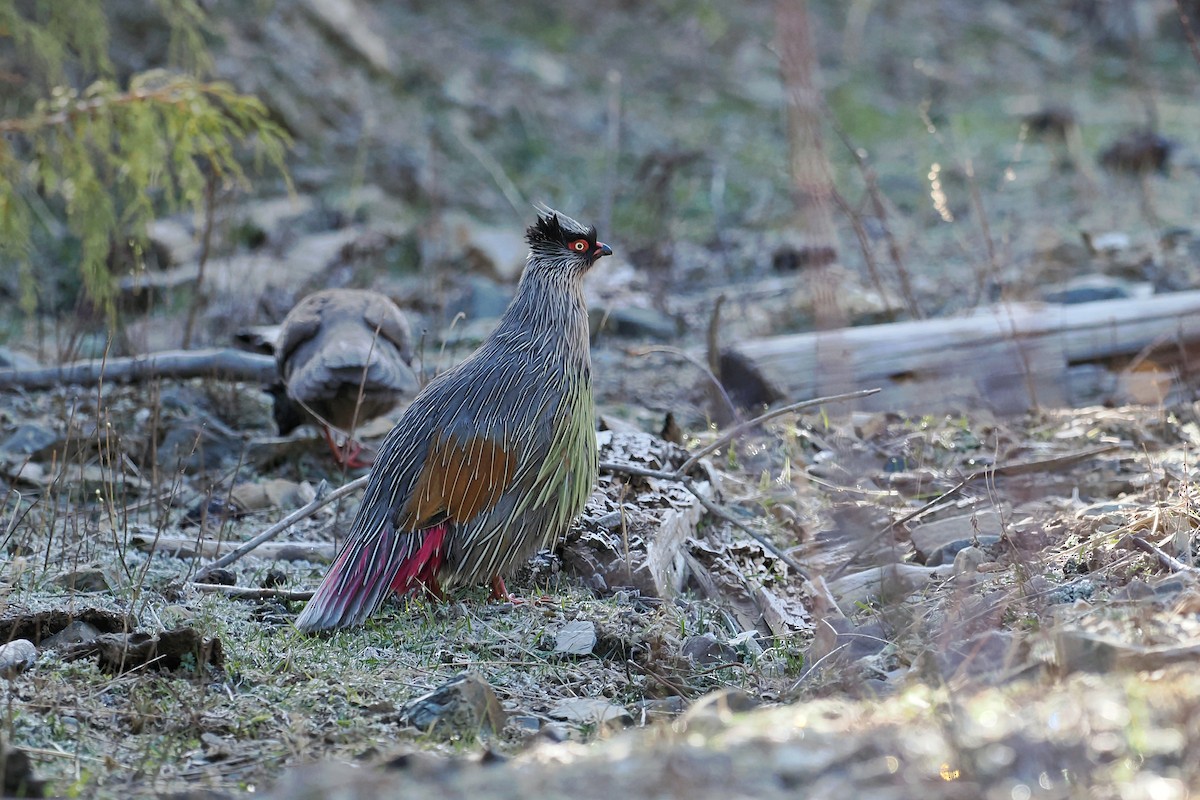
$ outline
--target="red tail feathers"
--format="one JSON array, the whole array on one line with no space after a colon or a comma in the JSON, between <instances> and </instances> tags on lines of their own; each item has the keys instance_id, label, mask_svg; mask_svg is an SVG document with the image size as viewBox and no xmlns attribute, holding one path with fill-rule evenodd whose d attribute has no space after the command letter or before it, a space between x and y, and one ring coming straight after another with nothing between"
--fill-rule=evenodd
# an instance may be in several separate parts
<instances>
[{"instance_id":1,"label":"red tail feathers","mask_svg":"<svg viewBox=\"0 0 1200 800\"><path fill-rule=\"evenodd\" d=\"M403 594L420 586L424 587L434 594L440 596L441 592L438 580L438 574L444 558L443 543L448 530L447 524L443 523L424 531L425 537L417 551L401 562L400 566L390 584L392 590L399 594Z\"/></svg>"},{"instance_id":2,"label":"red tail feathers","mask_svg":"<svg viewBox=\"0 0 1200 800\"><path fill-rule=\"evenodd\" d=\"M365 540L348 542L334 561L321 584L296 621L299 630L309 632L361 624L382 601L390 588L401 594L422 584L435 594L439 592L437 576L444 558L444 540L449 527L444 523L416 533L397 533L389 525L375 536Z\"/></svg>"}]
</instances>

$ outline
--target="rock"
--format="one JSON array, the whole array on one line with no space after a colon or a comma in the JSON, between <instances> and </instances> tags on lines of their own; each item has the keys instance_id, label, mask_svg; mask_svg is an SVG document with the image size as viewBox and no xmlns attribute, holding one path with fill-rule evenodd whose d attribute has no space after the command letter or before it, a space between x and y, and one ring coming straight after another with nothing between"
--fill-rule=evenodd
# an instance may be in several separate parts
<instances>
[{"instance_id":1,"label":"rock","mask_svg":"<svg viewBox=\"0 0 1200 800\"><path fill-rule=\"evenodd\" d=\"M515 715L509 718L509 723L523 734L533 734L538 732L542 726L542 721L539 717L531 715Z\"/></svg>"},{"instance_id":2,"label":"rock","mask_svg":"<svg viewBox=\"0 0 1200 800\"><path fill-rule=\"evenodd\" d=\"M633 718L625 707L613 703L602 697L580 697L565 700L554 706L549 712L549 717L580 727L586 726L599 728L622 727L632 724Z\"/></svg>"},{"instance_id":3,"label":"rock","mask_svg":"<svg viewBox=\"0 0 1200 800\"><path fill-rule=\"evenodd\" d=\"M378 73L391 74L393 69L393 47L380 31L385 30L370 5L348 0L307 0L304 4L314 19L345 49L362 60Z\"/></svg>"},{"instance_id":4,"label":"rock","mask_svg":"<svg viewBox=\"0 0 1200 800\"><path fill-rule=\"evenodd\" d=\"M436 733L447 738L474 738L482 729L497 733L503 730L507 716L492 687L478 673L467 671L456 676L441 686L405 705L398 716L401 722L428 733Z\"/></svg>"},{"instance_id":5,"label":"rock","mask_svg":"<svg viewBox=\"0 0 1200 800\"><path fill-rule=\"evenodd\" d=\"M647 338L659 340L669 340L675 338L679 333L678 327L675 321L661 312L647 308L623 306L611 308L589 308L589 325L593 338L603 333L620 337L633 338Z\"/></svg>"},{"instance_id":6,"label":"rock","mask_svg":"<svg viewBox=\"0 0 1200 800\"><path fill-rule=\"evenodd\" d=\"M939 566L953 562L957 554L968 547L989 548L1000 542L1001 537L997 535L981 535L971 539L961 539L944 545L931 552L925 562L926 566Z\"/></svg>"},{"instance_id":7,"label":"rock","mask_svg":"<svg viewBox=\"0 0 1200 800\"><path fill-rule=\"evenodd\" d=\"M1045 288L1042 293L1042 299L1047 302L1065 304L1074 304L1115 299L1145 298L1153 295L1155 290L1153 283L1142 281L1132 281L1105 275L1086 275L1075 278L1057 286Z\"/></svg>"},{"instance_id":8,"label":"rock","mask_svg":"<svg viewBox=\"0 0 1200 800\"><path fill-rule=\"evenodd\" d=\"M858 627L850 620L835 613L825 616L814 628L814 637L810 648L805 655L806 671L820 664L823 668L837 670L840 666L875 656L889 646L889 635L877 621L869 621Z\"/></svg>"},{"instance_id":9,"label":"rock","mask_svg":"<svg viewBox=\"0 0 1200 800\"><path fill-rule=\"evenodd\" d=\"M929 651L932 655L942 678L948 681L953 678L972 677L978 678L1004 672L1019 661L1015 656L1018 645L1017 638L1009 631L992 630L984 632L965 640L948 639L934 651Z\"/></svg>"},{"instance_id":10,"label":"rock","mask_svg":"<svg viewBox=\"0 0 1200 800\"><path fill-rule=\"evenodd\" d=\"M490 226L460 214L448 214L444 221L447 243L446 257L451 260L463 259L472 271L492 278L503 283L515 283L524 268L528 247L519 228L515 226Z\"/></svg>"},{"instance_id":11,"label":"rock","mask_svg":"<svg viewBox=\"0 0 1200 800\"><path fill-rule=\"evenodd\" d=\"M59 435L52 430L36 423L26 423L19 426L16 431L0 444L0 452L24 455L32 455L52 446L59 441Z\"/></svg>"},{"instance_id":12,"label":"rock","mask_svg":"<svg viewBox=\"0 0 1200 800\"><path fill-rule=\"evenodd\" d=\"M147 238L167 255L166 263L161 266L178 266L198 259L201 248L199 239L191 225L187 224L181 216L153 220L147 227Z\"/></svg>"},{"instance_id":13,"label":"rock","mask_svg":"<svg viewBox=\"0 0 1200 800\"><path fill-rule=\"evenodd\" d=\"M683 642L681 648L681 654L696 666L706 666L735 663L739 661L738 652L732 647L719 641L713 633L706 633L701 635L687 637Z\"/></svg>"},{"instance_id":14,"label":"rock","mask_svg":"<svg viewBox=\"0 0 1200 800\"><path fill-rule=\"evenodd\" d=\"M1137 602L1152 599L1157 596L1153 587L1144 581L1138 578L1134 578L1125 586L1118 590L1112 593L1112 600L1119 602Z\"/></svg>"},{"instance_id":15,"label":"rock","mask_svg":"<svg viewBox=\"0 0 1200 800\"><path fill-rule=\"evenodd\" d=\"M953 561L953 571L956 576L963 576L977 572L979 565L987 561L987 555L977 546L967 546L958 551Z\"/></svg>"},{"instance_id":16,"label":"rock","mask_svg":"<svg viewBox=\"0 0 1200 800\"><path fill-rule=\"evenodd\" d=\"M992 535L999 536L1002 532L1002 521L999 511L988 509L974 513L945 518L922 524L911 529L910 539L918 557L928 565L930 556L937 549L954 542L973 539L980 535Z\"/></svg>"},{"instance_id":17,"label":"rock","mask_svg":"<svg viewBox=\"0 0 1200 800\"><path fill-rule=\"evenodd\" d=\"M560 629L556 635L554 652L571 655L585 655L590 654L595 646L597 639L594 622L585 620L570 621Z\"/></svg>"},{"instance_id":18,"label":"rock","mask_svg":"<svg viewBox=\"0 0 1200 800\"><path fill-rule=\"evenodd\" d=\"M452 318L461 312L470 321L485 319L494 320L502 316L513 296L512 291L491 278L483 275L471 274L463 278L463 290L455 302L451 302L447 307L447 315Z\"/></svg>"},{"instance_id":19,"label":"rock","mask_svg":"<svg viewBox=\"0 0 1200 800\"><path fill-rule=\"evenodd\" d=\"M85 592L106 592L111 591L119 584L114 577L105 569L98 566L91 566L58 574L53 580L55 584L70 591Z\"/></svg>"},{"instance_id":20,"label":"rock","mask_svg":"<svg viewBox=\"0 0 1200 800\"><path fill-rule=\"evenodd\" d=\"M181 470L189 474L220 468L223 464L236 460L242 446L242 439L212 419L194 418L175 423L166 434L158 447L156 460L159 468L170 473Z\"/></svg>"},{"instance_id":21,"label":"rock","mask_svg":"<svg viewBox=\"0 0 1200 800\"><path fill-rule=\"evenodd\" d=\"M231 499L248 512L272 508L296 508L310 501L313 489L310 484L276 478L257 482L240 483L231 490Z\"/></svg>"},{"instance_id":22,"label":"rock","mask_svg":"<svg viewBox=\"0 0 1200 800\"><path fill-rule=\"evenodd\" d=\"M75 620L57 633L43 639L41 643L42 647L49 649L60 649L68 646L92 641L101 635L101 631L96 627L83 620Z\"/></svg>"},{"instance_id":23,"label":"rock","mask_svg":"<svg viewBox=\"0 0 1200 800\"><path fill-rule=\"evenodd\" d=\"M839 578L829 583L829 588L839 601L840 607L844 613L852 613L860 603L864 603L874 598L883 598L886 602L900 599L927 584L937 572L937 568L906 564L893 564L882 567L875 567Z\"/></svg>"},{"instance_id":24,"label":"rock","mask_svg":"<svg viewBox=\"0 0 1200 800\"><path fill-rule=\"evenodd\" d=\"M673 719L683 712L686 706L686 701L681 696L673 695L667 697L644 700L635 704L633 710L634 719L640 724L661 721L668 721Z\"/></svg>"},{"instance_id":25,"label":"rock","mask_svg":"<svg viewBox=\"0 0 1200 800\"><path fill-rule=\"evenodd\" d=\"M1132 247L1132 238L1127 234L1120 231L1110 231L1097 234L1085 233L1083 237L1086 245L1092 253L1113 255L1128 250Z\"/></svg>"},{"instance_id":26,"label":"rock","mask_svg":"<svg viewBox=\"0 0 1200 800\"><path fill-rule=\"evenodd\" d=\"M37 649L33 642L26 639L17 639L0 645L0 676L7 680L11 680L25 671L35 663L37 656Z\"/></svg>"}]
</instances>

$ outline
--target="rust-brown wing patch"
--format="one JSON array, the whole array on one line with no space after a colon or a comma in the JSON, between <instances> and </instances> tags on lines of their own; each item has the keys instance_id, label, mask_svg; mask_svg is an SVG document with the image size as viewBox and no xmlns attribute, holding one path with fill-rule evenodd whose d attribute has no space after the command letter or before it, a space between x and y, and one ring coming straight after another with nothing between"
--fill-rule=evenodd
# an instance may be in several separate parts
<instances>
[{"instance_id":1,"label":"rust-brown wing patch","mask_svg":"<svg viewBox=\"0 0 1200 800\"><path fill-rule=\"evenodd\" d=\"M418 530L435 519L446 518L455 522L465 522L490 509L509 485L515 469L515 458L494 441L481 437L473 437L465 441L451 436L433 441L409 498L396 520L399 530Z\"/></svg>"}]
</instances>

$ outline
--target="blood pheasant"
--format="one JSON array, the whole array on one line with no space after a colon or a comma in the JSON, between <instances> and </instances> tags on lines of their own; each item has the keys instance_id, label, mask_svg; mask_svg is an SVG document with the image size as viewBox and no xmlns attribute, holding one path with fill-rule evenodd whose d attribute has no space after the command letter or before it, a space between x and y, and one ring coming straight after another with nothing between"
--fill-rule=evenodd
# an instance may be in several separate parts
<instances>
[{"instance_id":1,"label":"blood pheasant","mask_svg":"<svg viewBox=\"0 0 1200 800\"><path fill-rule=\"evenodd\" d=\"M331 448L342 463L356 465L361 447L351 442L349 455L344 459L330 432L330 426L349 433L353 428L390 410L405 395L412 396L418 389L418 380L408 365L412 355L411 337L407 321L395 304L382 295L362 290L330 289L307 296L288 313L281 327L276 355L284 387L272 389L276 397L276 421L282 435L304 422L304 415L293 412L292 402L320 422Z\"/></svg>"},{"instance_id":2,"label":"blood pheasant","mask_svg":"<svg viewBox=\"0 0 1200 800\"><path fill-rule=\"evenodd\" d=\"M494 331L470 358L436 378L415 399L382 444L346 542L296 624L301 630L312 631L360 624L377 608L389 590L401 593L423 586L439 597L443 587L491 581L493 597L508 598L502 575L562 535L583 507L595 484L598 462L586 311L581 280L596 260L612 252L590 228L552 210L541 207L537 222L526 230L530 251L515 297Z\"/></svg>"}]
</instances>

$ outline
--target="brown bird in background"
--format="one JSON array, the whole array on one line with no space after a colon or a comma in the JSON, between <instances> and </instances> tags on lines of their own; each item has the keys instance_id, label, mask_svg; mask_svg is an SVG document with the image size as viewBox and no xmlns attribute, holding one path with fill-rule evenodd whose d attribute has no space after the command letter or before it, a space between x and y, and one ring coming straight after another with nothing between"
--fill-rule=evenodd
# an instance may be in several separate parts
<instances>
[{"instance_id":1,"label":"brown bird in background","mask_svg":"<svg viewBox=\"0 0 1200 800\"><path fill-rule=\"evenodd\" d=\"M306 297L287 314L282 324L275 353L283 385L271 391L276 396L275 419L283 436L306 421L306 415L318 421L338 462L349 467L367 466L358 458L363 448L349 438L357 425L390 411L403 397L417 394L419 382L409 365L413 354L409 324L400 309L386 296L363 290L327 289ZM338 429L347 435L346 453L335 442L330 429Z\"/></svg>"}]
</instances>

